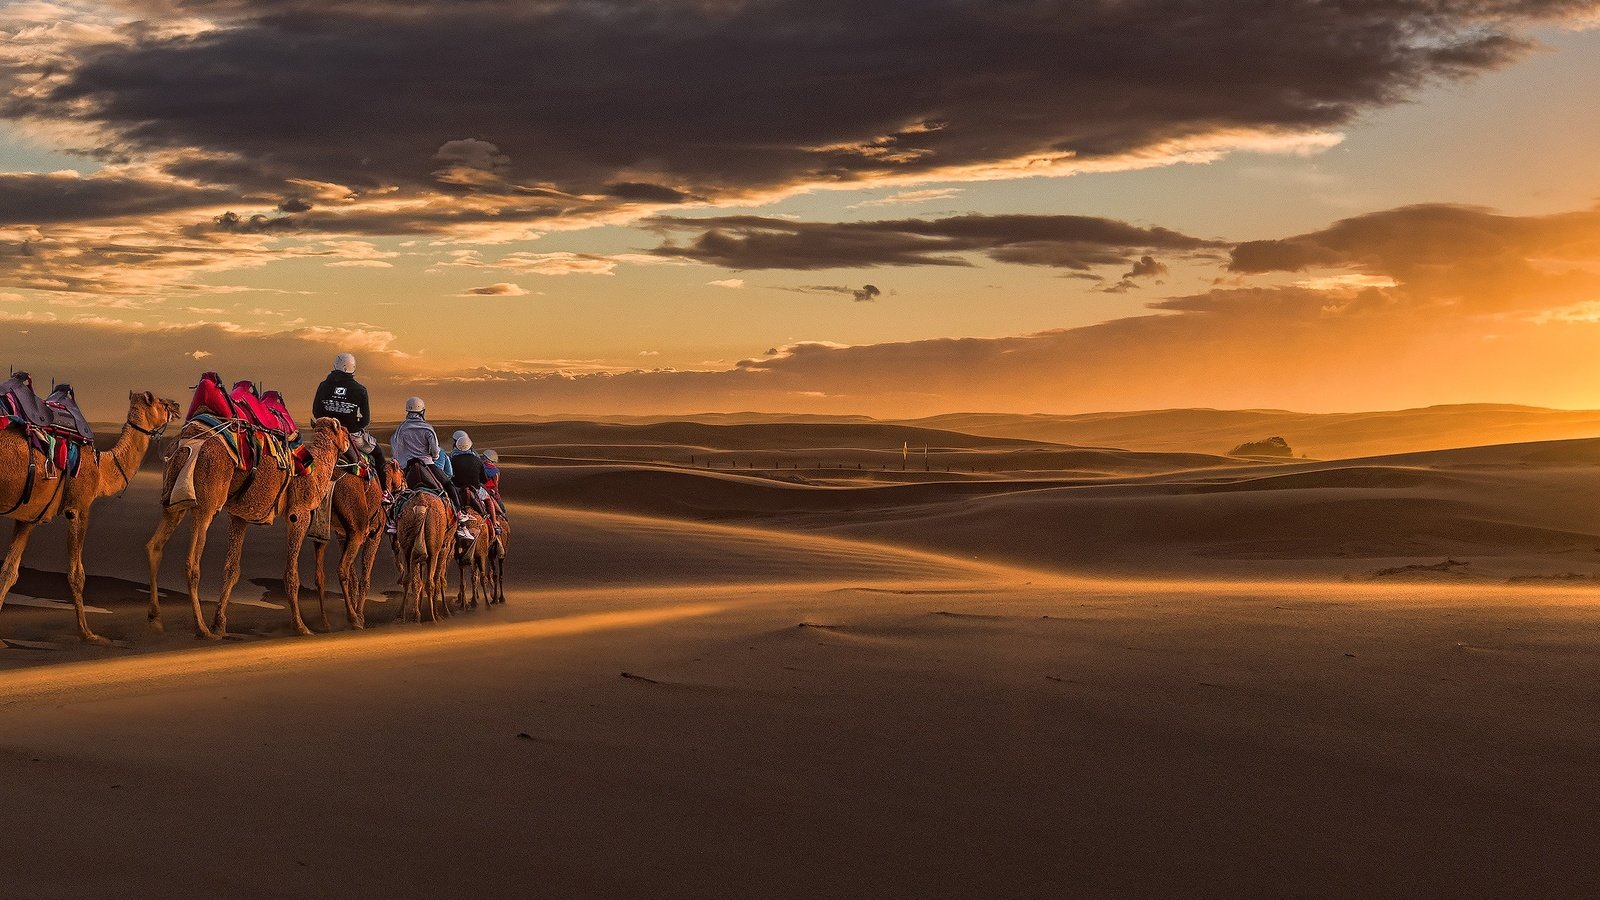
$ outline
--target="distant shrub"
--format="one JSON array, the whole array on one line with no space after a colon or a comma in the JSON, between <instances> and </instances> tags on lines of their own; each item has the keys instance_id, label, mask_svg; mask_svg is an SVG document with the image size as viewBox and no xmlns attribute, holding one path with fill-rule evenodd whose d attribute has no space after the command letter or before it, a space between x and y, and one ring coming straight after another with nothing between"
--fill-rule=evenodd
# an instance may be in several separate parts
<instances>
[{"instance_id":1,"label":"distant shrub","mask_svg":"<svg viewBox=\"0 0 1600 900\"><path fill-rule=\"evenodd\" d=\"M1285 438L1275 436L1263 440L1243 443L1230 450L1230 455L1244 456L1291 457L1295 454Z\"/></svg>"}]
</instances>

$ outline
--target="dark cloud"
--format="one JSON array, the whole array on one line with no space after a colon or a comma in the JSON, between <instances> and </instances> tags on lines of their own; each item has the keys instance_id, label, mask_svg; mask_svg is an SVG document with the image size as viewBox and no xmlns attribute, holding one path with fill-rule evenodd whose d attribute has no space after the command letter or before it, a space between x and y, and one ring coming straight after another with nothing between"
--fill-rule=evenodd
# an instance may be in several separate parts
<instances>
[{"instance_id":1,"label":"dark cloud","mask_svg":"<svg viewBox=\"0 0 1600 900\"><path fill-rule=\"evenodd\" d=\"M1190 250L1223 245L1162 228L1145 228L1110 219L1063 215L967 215L932 220L915 219L834 223L806 222L755 216L700 218L655 217L643 224L665 233L700 231L686 244L668 243L652 251L658 255L685 258L735 269L812 269L889 266L967 266L972 264L957 254L979 252L1001 262L1085 270L1093 266L1135 263L1140 249Z\"/></svg>"},{"instance_id":2,"label":"dark cloud","mask_svg":"<svg viewBox=\"0 0 1600 900\"><path fill-rule=\"evenodd\" d=\"M226 202L231 195L227 192L175 183L170 180L108 173L85 176L66 172L49 174L27 173L0 173L0 226L25 225L45 225L88 220L111 220L153 215Z\"/></svg>"},{"instance_id":3,"label":"dark cloud","mask_svg":"<svg viewBox=\"0 0 1600 900\"><path fill-rule=\"evenodd\" d=\"M1152 278L1166 275L1169 271L1167 266L1149 255L1145 255L1135 262L1128 272L1124 274L1123 279Z\"/></svg>"},{"instance_id":4,"label":"dark cloud","mask_svg":"<svg viewBox=\"0 0 1600 900\"><path fill-rule=\"evenodd\" d=\"M661 185L642 182L618 182L604 186L605 193L620 200L667 204L679 204L695 199L692 195Z\"/></svg>"},{"instance_id":5,"label":"dark cloud","mask_svg":"<svg viewBox=\"0 0 1600 900\"><path fill-rule=\"evenodd\" d=\"M1235 247L1228 268L1239 273L1297 272L1330 267L1397 283L1408 302L1458 306L1475 312L1547 305L1557 296L1575 302L1600 286L1600 279L1590 271L1600 256L1600 208L1545 216L1516 217L1477 207L1434 204L1397 208L1342 220L1323 230L1280 240L1246 242Z\"/></svg>"},{"instance_id":6,"label":"dark cloud","mask_svg":"<svg viewBox=\"0 0 1600 900\"><path fill-rule=\"evenodd\" d=\"M1232 141L1340 126L1370 108L1398 102L1429 80L1460 78L1504 64L1527 50L1524 28L1593 8L1592 0L1124 0L1110 4L1060 0L1005 4L974 0L615 0L354 2L354 0L121 2L138 21L119 25L116 41L61 31L63 45L0 60L1 115L92 126L105 140L85 149L106 158L144 158L250 195L293 196L299 180L338 186L359 197L396 188L398 196L541 196L567 215L594 204L724 197L800 186L918 178L998 165L1034 172L1153 152L1187 141ZM1004 253L1029 264L1072 266L1082 260L1019 244ZM551 213L543 204L518 204L495 215L536 219ZM164 27L187 15L221 26L201 31ZM347 224L389 234L377 213ZM422 218L405 227L450 227L454 220ZM331 227L337 219L310 218L304 228Z\"/></svg>"},{"instance_id":7,"label":"dark cloud","mask_svg":"<svg viewBox=\"0 0 1600 900\"><path fill-rule=\"evenodd\" d=\"M884 292L874 284L866 284L859 288L854 288L842 285L807 285L791 288L779 288L783 290L801 293L824 294L834 294L850 296L855 302L868 302L876 300Z\"/></svg>"},{"instance_id":8,"label":"dark cloud","mask_svg":"<svg viewBox=\"0 0 1600 900\"><path fill-rule=\"evenodd\" d=\"M301 213L308 212L314 207L310 202L300 198L294 197L283 200L277 207L280 212L289 213Z\"/></svg>"},{"instance_id":9,"label":"dark cloud","mask_svg":"<svg viewBox=\"0 0 1600 900\"><path fill-rule=\"evenodd\" d=\"M289 217L273 217L262 214L243 216L230 210L217 216L213 220L217 228L226 232L242 234L266 234L276 232L290 232L299 230L297 221Z\"/></svg>"}]
</instances>

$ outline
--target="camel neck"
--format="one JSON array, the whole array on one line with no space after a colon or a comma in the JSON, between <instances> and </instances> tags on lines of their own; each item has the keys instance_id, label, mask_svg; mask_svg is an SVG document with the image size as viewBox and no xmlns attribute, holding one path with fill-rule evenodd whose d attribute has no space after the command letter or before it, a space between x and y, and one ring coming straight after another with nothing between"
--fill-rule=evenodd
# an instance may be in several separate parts
<instances>
[{"instance_id":1,"label":"camel neck","mask_svg":"<svg viewBox=\"0 0 1600 900\"><path fill-rule=\"evenodd\" d=\"M131 421L124 425L117 441L107 455L113 462L114 477L107 478L105 469L102 465L98 496L108 496L123 491L136 473L149 446L151 436L132 426Z\"/></svg>"}]
</instances>

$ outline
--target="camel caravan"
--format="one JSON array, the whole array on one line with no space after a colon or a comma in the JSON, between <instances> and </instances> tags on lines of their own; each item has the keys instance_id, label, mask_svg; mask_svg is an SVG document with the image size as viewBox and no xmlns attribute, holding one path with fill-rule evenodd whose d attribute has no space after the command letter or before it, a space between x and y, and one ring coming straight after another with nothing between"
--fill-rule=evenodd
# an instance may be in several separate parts
<instances>
[{"instance_id":1,"label":"camel caravan","mask_svg":"<svg viewBox=\"0 0 1600 900\"><path fill-rule=\"evenodd\" d=\"M402 582L398 622L434 621L477 606L505 603L503 574L511 527L499 494L498 454L476 450L465 430L454 433L450 449L441 448L421 398L410 398L387 459L367 427L372 419L366 389L354 379L355 357L342 353L317 391L309 430L300 430L281 395L241 380L229 388L215 372L203 373L164 462L160 519L145 548L149 566L149 625L162 632L159 579L165 547L186 517L191 522L184 574L197 638L217 639L226 635L229 601L239 580L244 541L250 526L285 521L287 532L283 581L291 627L300 635L312 635L299 606L301 550L311 540L321 628L330 632L324 573L327 545L339 541L336 571L349 628L364 629L372 576L380 546L388 538ZM16 372L0 386L0 507L16 524L0 577L0 607L19 577L22 555L34 528L64 514L69 530L67 575L83 641L109 643L91 630L85 616L83 549L92 505L97 499L125 492L149 450L179 418L180 405L149 392L130 392L126 419L115 445L101 452L68 384L59 385L41 399L27 373ZM200 585L202 553L213 518L225 511L229 522L221 592L209 624L202 609ZM447 586L450 563L458 568L459 589L452 603Z\"/></svg>"}]
</instances>

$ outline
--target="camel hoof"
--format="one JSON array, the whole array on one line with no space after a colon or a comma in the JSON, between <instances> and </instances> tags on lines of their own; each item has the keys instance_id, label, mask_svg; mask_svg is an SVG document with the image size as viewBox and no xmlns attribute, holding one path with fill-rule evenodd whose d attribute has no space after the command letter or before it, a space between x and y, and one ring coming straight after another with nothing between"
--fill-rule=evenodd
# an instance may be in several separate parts
<instances>
[{"instance_id":1,"label":"camel hoof","mask_svg":"<svg viewBox=\"0 0 1600 900\"><path fill-rule=\"evenodd\" d=\"M164 634L164 625L159 618L150 618L148 621L148 629L155 634Z\"/></svg>"},{"instance_id":2,"label":"camel hoof","mask_svg":"<svg viewBox=\"0 0 1600 900\"><path fill-rule=\"evenodd\" d=\"M196 640L202 640L215 641L220 640L224 637L224 633L216 630L196 629L195 636Z\"/></svg>"},{"instance_id":3,"label":"camel hoof","mask_svg":"<svg viewBox=\"0 0 1600 900\"><path fill-rule=\"evenodd\" d=\"M303 624L297 626L296 630L298 635L303 636L312 636L316 633Z\"/></svg>"},{"instance_id":4,"label":"camel hoof","mask_svg":"<svg viewBox=\"0 0 1600 900\"><path fill-rule=\"evenodd\" d=\"M99 646L110 646L112 641L109 639L90 632L80 636L84 643Z\"/></svg>"}]
</instances>

